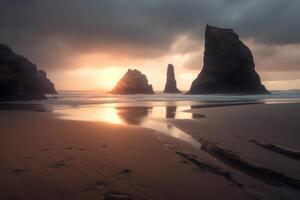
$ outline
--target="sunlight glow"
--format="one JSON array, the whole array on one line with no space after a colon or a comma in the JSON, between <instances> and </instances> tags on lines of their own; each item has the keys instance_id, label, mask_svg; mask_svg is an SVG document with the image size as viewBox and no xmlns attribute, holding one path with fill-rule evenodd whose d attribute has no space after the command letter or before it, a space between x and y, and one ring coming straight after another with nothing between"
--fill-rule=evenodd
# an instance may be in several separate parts
<instances>
[{"instance_id":1,"label":"sunlight glow","mask_svg":"<svg viewBox=\"0 0 300 200\"><path fill-rule=\"evenodd\" d=\"M86 90L87 89L98 89L108 91L112 89L117 82L123 75L126 71L127 69L119 67L108 67L99 69L91 67L85 67L80 69L74 70L71 72L70 76L74 77L74 80L78 80L79 83L77 88Z\"/></svg>"},{"instance_id":2,"label":"sunlight glow","mask_svg":"<svg viewBox=\"0 0 300 200\"><path fill-rule=\"evenodd\" d=\"M102 121L111 123L116 124L122 124L123 122L120 118L117 112L116 108L112 107L102 107L99 111L98 109L96 116L95 121Z\"/></svg>"},{"instance_id":3,"label":"sunlight glow","mask_svg":"<svg viewBox=\"0 0 300 200\"><path fill-rule=\"evenodd\" d=\"M97 75L99 83L99 87L103 89L106 89L111 90L119 80L125 73L127 70L126 68L116 67L109 67L105 68L97 70Z\"/></svg>"},{"instance_id":4,"label":"sunlight glow","mask_svg":"<svg viewBox=\"0 0 300 200\"><path fill-rule=\"evenodd\" d=\"M85 107L74 109L63 109L55 111L57 114L61 115L60 118L64 119L68 119L84 121L99 121L106 122L114 124L122 124L123 122L120 118L115 107L102 107L98 106L100 107Z\"/></svg>"}]
</instances>

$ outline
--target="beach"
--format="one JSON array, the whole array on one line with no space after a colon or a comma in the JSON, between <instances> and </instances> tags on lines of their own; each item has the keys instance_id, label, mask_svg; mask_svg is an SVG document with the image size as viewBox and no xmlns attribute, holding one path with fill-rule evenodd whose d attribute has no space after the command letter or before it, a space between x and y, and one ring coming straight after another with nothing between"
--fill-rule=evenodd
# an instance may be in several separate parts
<instances>
[{"instance_id":1,"label":"beach","mask_svg":"<svg viewBox=\"0 0 300 200\"><path fill-rule=\"evenodd\" d=\"M38 0L18 1L0 0L0 200L300 200L300 11L300 1L270 1L205 0L169 1L165 0L145 1L106 1Z\"/></svg>"},{"instance_id":2,"label":"beach","mask_svg":"<svg viewBox=\"0 0 300 200\"><path fill-rule=\"evenodd\" d=\"M133 123L129 124L89 121L74 119L64 119L54 112L46 112L23 110L19 107L9 110L0 110L0 199L179 199L295 199L299 199L300 164L297 155L300 148L298 130L300 129L299 118L300 104L295 103L287 104L259 104L212 107L195 107L182 111L186 115L199 116L193 119L168 118L160 122L184 132L200 143L198 147L179 137L161 133L157 130L137 125ZM133 113L141 113L135 109Z\"/></svg>"},{"instance_id":3,"label":"beach","mask_svg":"<svg viewBox=\"0 0 300 200\"><path fill-rule=\"evenodd\" d=\"M0 195L2 199L98 199L110 191L114 191L130 195L137 199L147 198L154 199L191 199L197 196L210 196L216 188L223 193L217 198L222 199L225 195L229 197L234 193L237 198L244 195L237 188L230 186L224 179L208 174L198 174L193 171L193 167L179 162L183 160L163 145L154 133L149 134L150 130L132 127L125 127L99 123L56 120L42 113L33 113L25 111L1 111L1 168ZM18 126L11 125L13 120ZM217 179L212 182L212 178Z\"/></svg>"}]
</instances>

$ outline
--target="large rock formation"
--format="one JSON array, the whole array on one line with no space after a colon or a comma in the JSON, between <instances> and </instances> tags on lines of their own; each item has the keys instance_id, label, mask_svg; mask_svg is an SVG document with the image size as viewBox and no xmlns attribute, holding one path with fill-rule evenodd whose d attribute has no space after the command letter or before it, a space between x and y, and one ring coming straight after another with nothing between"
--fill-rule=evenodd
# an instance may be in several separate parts
<instances>
[{"instance_id":1,"label":"large rock formation","mask_svg":"<svg viewBox=\"0 0 300 200\"><path fill-rule=\"evenodd\" d=\"M154 92L151 84L150 86L148 83L147 77L139 71L137 70L133 70L129 69L126 73L119 81L111 92L114 94L154 94Z\"/></svg>"},{"instance_id":2,"label":"large rock formation","mask_svg":"<svg viewBox=\"0 0 300 200\"><path fill-rule=\"evenodd\" d=\"M46 72L43 70L38 70L37 74L38 76L40 91L41 91L46 94L57 94L57 90L56 92L54 85L50 80L51 79L48 79Z\"/></svg>"},{"instance_id":3,"label":"large rock formation","mask_svg":"<svg viewBox=\"0 0 300 200\"><path fill-rule=\"evenodd\" d=\"M27 59L20 55L15 54L8 46L4 44L0 44L0 101L13 100L22 100L45 99L45 93L40 88L40 82L38 78L37 67Z\"/></svg>"},{"instance_id":4,"label":"large rock formation","mask_svg":"<svg viewBox=\"0 0 300 200\"><path fill-rule=\"evenodd\" d=\"M208 25L206 26L205 41L204 64L201 72L193 82L188 94L224 93L259 94L264 94L269 93L261 83L259 75L256 72L252 54L249 48L239 40L239 36L231 29L226 29L214 27Z\"/></svg>"},{"instance_id":5,"label":"large rock formation","mask_svg":"<svg viewBox=\"0 0 300 200\"><path fill-rule=\"evenodd\" d=\"M175 77L174 68L172 64L168 64L167 73L167 78L165 87L163 92L166 93L181 93L181 92L177 87L177 85Z\"/></svg>"}]
</instances>

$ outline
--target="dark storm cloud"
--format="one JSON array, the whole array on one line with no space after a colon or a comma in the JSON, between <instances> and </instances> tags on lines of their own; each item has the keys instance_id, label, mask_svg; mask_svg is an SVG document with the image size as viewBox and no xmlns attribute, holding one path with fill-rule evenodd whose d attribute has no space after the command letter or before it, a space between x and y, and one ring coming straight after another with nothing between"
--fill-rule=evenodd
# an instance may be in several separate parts
<instances>
[{"instance_id":1,"label":"dark storm cloud","mask_svg":"<svg viewBox=\"0 0 300 200\"><path fill-rule=\"evenodd\" d=\"M51 67L66 65L69 59L82 53L100 52L124 54L134 57L158 57L169 53L174 42L179 36L185 34L194 39L203 40L204 29L206 23L224 27L233 27L243 39L251 38L256 42L271 45L280 45L300 43L300 1L296 0L205 0L201 1L191 0L152 0L146 1L134 0L26 0L0 0L0 34L1 42L7 43L16 50L40 64Z\"/></svg>"},{"instance_id":2,"label":"dark storm cloud","mask_svg":"<svg viewBox=\"0 0 300 200\"><path fill-rule=\"evenodd\" d=\"M251 49L257 69L260 71L271 71L275 72L284 71L300 71L300 44L286 45L279 44L275 45L269 44L262 44L250 42L245 42L247 46ZM204 50L199 50L201 51L196 51L189 54L190 58L182 65L187 69L197 72L202 68L203 64L203 58ZM299 74L296 75L299 76Z\"/></svg>"}]
</instances>

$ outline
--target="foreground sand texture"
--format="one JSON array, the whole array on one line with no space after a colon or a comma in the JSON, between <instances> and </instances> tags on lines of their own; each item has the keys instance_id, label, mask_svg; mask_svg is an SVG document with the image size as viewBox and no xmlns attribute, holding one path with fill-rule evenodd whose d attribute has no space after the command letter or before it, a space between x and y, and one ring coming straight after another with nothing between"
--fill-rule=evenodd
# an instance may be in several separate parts
<instances>
[{"instance_id":1,"label":"foreground sand texture","mask_svg":"<svg viewBox=\"0 0 300 200\"><path fill-rule=\"evenodd\" d=\"M285 105L257 105L210 108L195 108L187 112L206 115L202 120L169 120L172 124L192 135L202 143L201 149L196 149L185 143L158 133L153 130L132 126L115 125L99 122L86 122L56 119L54 114L50 112L15 111L0 110L0 199L141 199L172 199L176 200L211 199L299 199L298 181L300 177L300 161L259 146L250 140L254 140L263 143L281 144L299 150L299 137L295 132L300 129L298 122L300 108L300 104L287 104ZM284 174L293 184L286 184L285 179L275 180L266 180L266 176L257 176L255 172L244 171L243 166L233 165L231 158L223 159L228 153L232 153L255 167L262 167ZM294 134L295 140L290 141L281 133ZM218 151L224 150L223 158L219 156ZM259 154L250 148L257 147Z\"/></svg>"}]
</instances>

